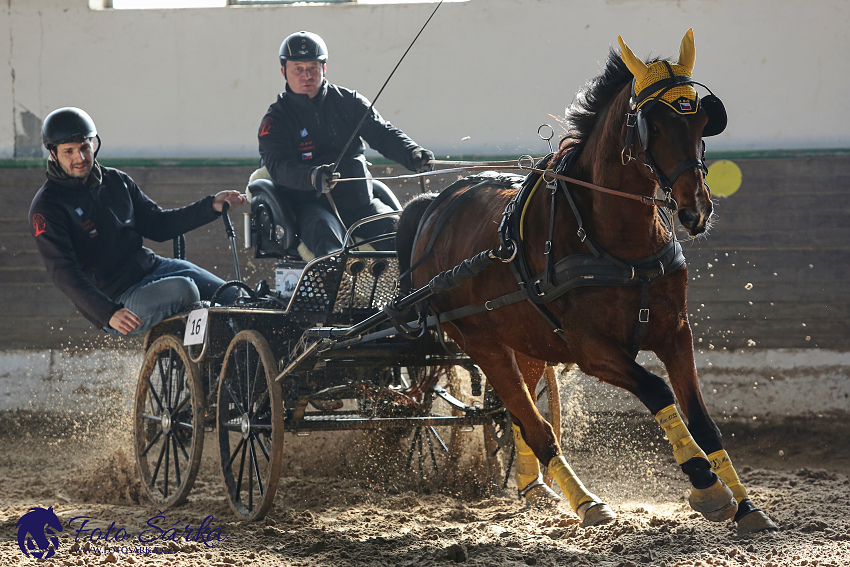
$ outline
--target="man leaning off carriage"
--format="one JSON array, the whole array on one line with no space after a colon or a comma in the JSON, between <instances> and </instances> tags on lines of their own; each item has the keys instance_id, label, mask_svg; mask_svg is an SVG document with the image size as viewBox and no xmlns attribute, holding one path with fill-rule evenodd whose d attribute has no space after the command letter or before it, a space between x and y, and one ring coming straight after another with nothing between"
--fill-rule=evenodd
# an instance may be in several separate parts
<instances>
[{"instance_id":1,"label":"man leaning off carriage","mask_svg":"<svg viewBox=\"0 0 850 567\"><path fill-rule=\"evenodd\" d=\"M418 145L400 130L382 118L366 99L356 92L330 83L325 78L328 50L322 38L313 33L302 31L288 35L278 50L282 73L286 81L285 90L269 108L261 123L258 136L261 159L271 179L282 193L281 197L293 211L300 239L317 258L342 249L345 232L340 220L349 226L356 221L372 215L389 213L394 210L375 196L372 186L381 183L371 178L364 155L364 141L384 156L418 173L432 170L434 154ZM356 235L366 238L392 232L395 219L387 218L361 226ZM392 248L392 242L374 242L375 249ZM338 175L351 180L336 182Z\"/></svg>"},{"instance_id":2,"label":"man leaning off carriage","mask_svg":"<svg viewBox=\"0 0 850 567\"><path fill-rule=\"evenodd\" d=\"M223 191L181 208L164 210L142 192L127 174L119 170L101 166L96 159L101 144L92 118L80 108L65 107L51 112L44 121L42 129L43 142L49 153L46 181L34 197L29 213L32 234L53 283L70 298L82 315L96 326L113 335L139 336L167 317L183 311L200 299L210 299L225 280L187 261L161 257L143 245L143 238L167 241L220 217L225 203L232 207L245 203L246 199L239 191ZM222 294L222 302L233 302L240 293L237 288L227 288Z\"/></svg>"}]
</instances>

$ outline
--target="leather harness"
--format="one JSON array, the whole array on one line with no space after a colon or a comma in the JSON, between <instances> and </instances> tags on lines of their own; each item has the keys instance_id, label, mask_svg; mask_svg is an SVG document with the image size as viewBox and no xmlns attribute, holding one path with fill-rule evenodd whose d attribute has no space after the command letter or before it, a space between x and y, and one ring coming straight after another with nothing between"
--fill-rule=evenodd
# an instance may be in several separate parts
<instances>
[{"instance_id":1,"label":"leather harness","mask_svg":"<svg viewBox=\"0 0 850 567\"><path fill-rule=\"evenodd\" d=\"M522 181L522 187L506 207L499 229L500 249L482 252L432 279L428 286L435 292L451 289L484 270L497 260L510 264L520 290L494 298L480 305L462 307L427 318L424 324L447 322L509 305L524 300L529 301L562 339L567 340L559 321L545 305L577 287L641 286L641 303L630 346L631 356L636 356L649 323L649 291L651 282L684 266L685 260L680 244L673 238L653 254L634 260L625 260L614 257L597 244L583 227L583 221L570 189L562 177L568 173L580 153L579 148L564 155L556 169L559 175L550 178L544 174L533 172L523 179L520 175L471 176L457 182L441 194L423 216L420 226L437 204L461 188L470 187L464 194L472 194L475 185L498 185L509 187ZM544 182L551 196L549 235L543 252L546 266L543 273L532 273L523 245L523 214L531 197ZM554 263L550 254L555 227L555 196L559 189L564 193L578 224L577 236L588 249L588 254L571 254ZM455 209L451 204L438 221L434 233L419 261L411 267L410 272L431 252L434 236L451 215L445 213ZM673 234L672 219L668 212L660 208L665 223ZM538 162L537 170L550 159L551 155Z\"/></svg>"}]
</instances>

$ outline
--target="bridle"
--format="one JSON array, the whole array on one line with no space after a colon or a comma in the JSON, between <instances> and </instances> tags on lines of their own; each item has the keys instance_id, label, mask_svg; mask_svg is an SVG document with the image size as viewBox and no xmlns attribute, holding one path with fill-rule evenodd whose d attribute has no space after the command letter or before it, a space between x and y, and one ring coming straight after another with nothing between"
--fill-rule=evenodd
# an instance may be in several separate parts
<instances>
[{"instance_id":1,"label":"bridle","mask_svg":"<svg viewBox=\"0 0 850 567\"><path fill-rule=\"evenodd\" d=\"M675 203L671 196L673 185L682 173L696 167L705 175L708 171L705 161L705 142L701 140L701 153L699 157L686 158L677 164L670 175L666 174L657 164L648 147L649 137L648 114L667 92L676 87L686 85L698 85L708 90L709 95L697 100L697 106L701 103L709 117L703 132L703 137L717 135L725 129L727 120L724 106L718 97L705 85L687 76L675 76L672 67L668 61L661 61L667 68L669 77L655 82L641 89L644 94L638 96L635 91L636 80L632 79L629 109L626 113L626 125L627 129L625 144L621 152L621 164L626 165L632 161L640 162L655 175L659 185L669 200ZM637 158L638 154L643 156L642 161Z\"/></svg>"}]
</instances>

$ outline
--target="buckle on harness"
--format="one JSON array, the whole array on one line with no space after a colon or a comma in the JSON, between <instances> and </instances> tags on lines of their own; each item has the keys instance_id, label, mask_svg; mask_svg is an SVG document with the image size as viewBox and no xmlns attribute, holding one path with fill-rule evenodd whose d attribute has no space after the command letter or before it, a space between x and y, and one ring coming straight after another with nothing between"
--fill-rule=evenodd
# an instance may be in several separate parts
<instances>
[{"instance_id":1,"label":"buckle on harness","mask_svg":"<svg viewBox=\"0 0 850 567\"><path fill-rule=\"evenodd\" d=\"M578 231L577 229L577 234L581 242L585 241L587 235L586 232L583 227L579 227Z\"/></svg>"},{"instance_id":2,"label":"buckle on harness","mask_svg":"<svg viewBox=\"0 0 850 567\"><path fill-rule=\"evenodd\" d=\"M641 323L648 323L649 321L649 309L647 308L642 308L639 312L639 316L638 321Z\"/></svg>"}]
</instances>

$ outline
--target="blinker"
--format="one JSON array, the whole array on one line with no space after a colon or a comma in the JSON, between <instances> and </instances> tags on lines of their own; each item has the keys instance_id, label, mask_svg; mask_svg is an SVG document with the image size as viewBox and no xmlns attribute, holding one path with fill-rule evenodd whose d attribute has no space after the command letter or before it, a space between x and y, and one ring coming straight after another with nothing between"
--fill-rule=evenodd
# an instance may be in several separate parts
<instances>
[{"instance_id":1,"label":"blinker","mask_svg":"<svg viewBox=\"0 0 850 567\"><path fill-rule=\"evenodd\" d=\"M703 131L703 137L715 136L721 133L725 130L727 123L727 115L725 107L720 99L713 94L709 94L701 99L701 104L708 115L708 121Z\"/></svg>"}]
</instances>

